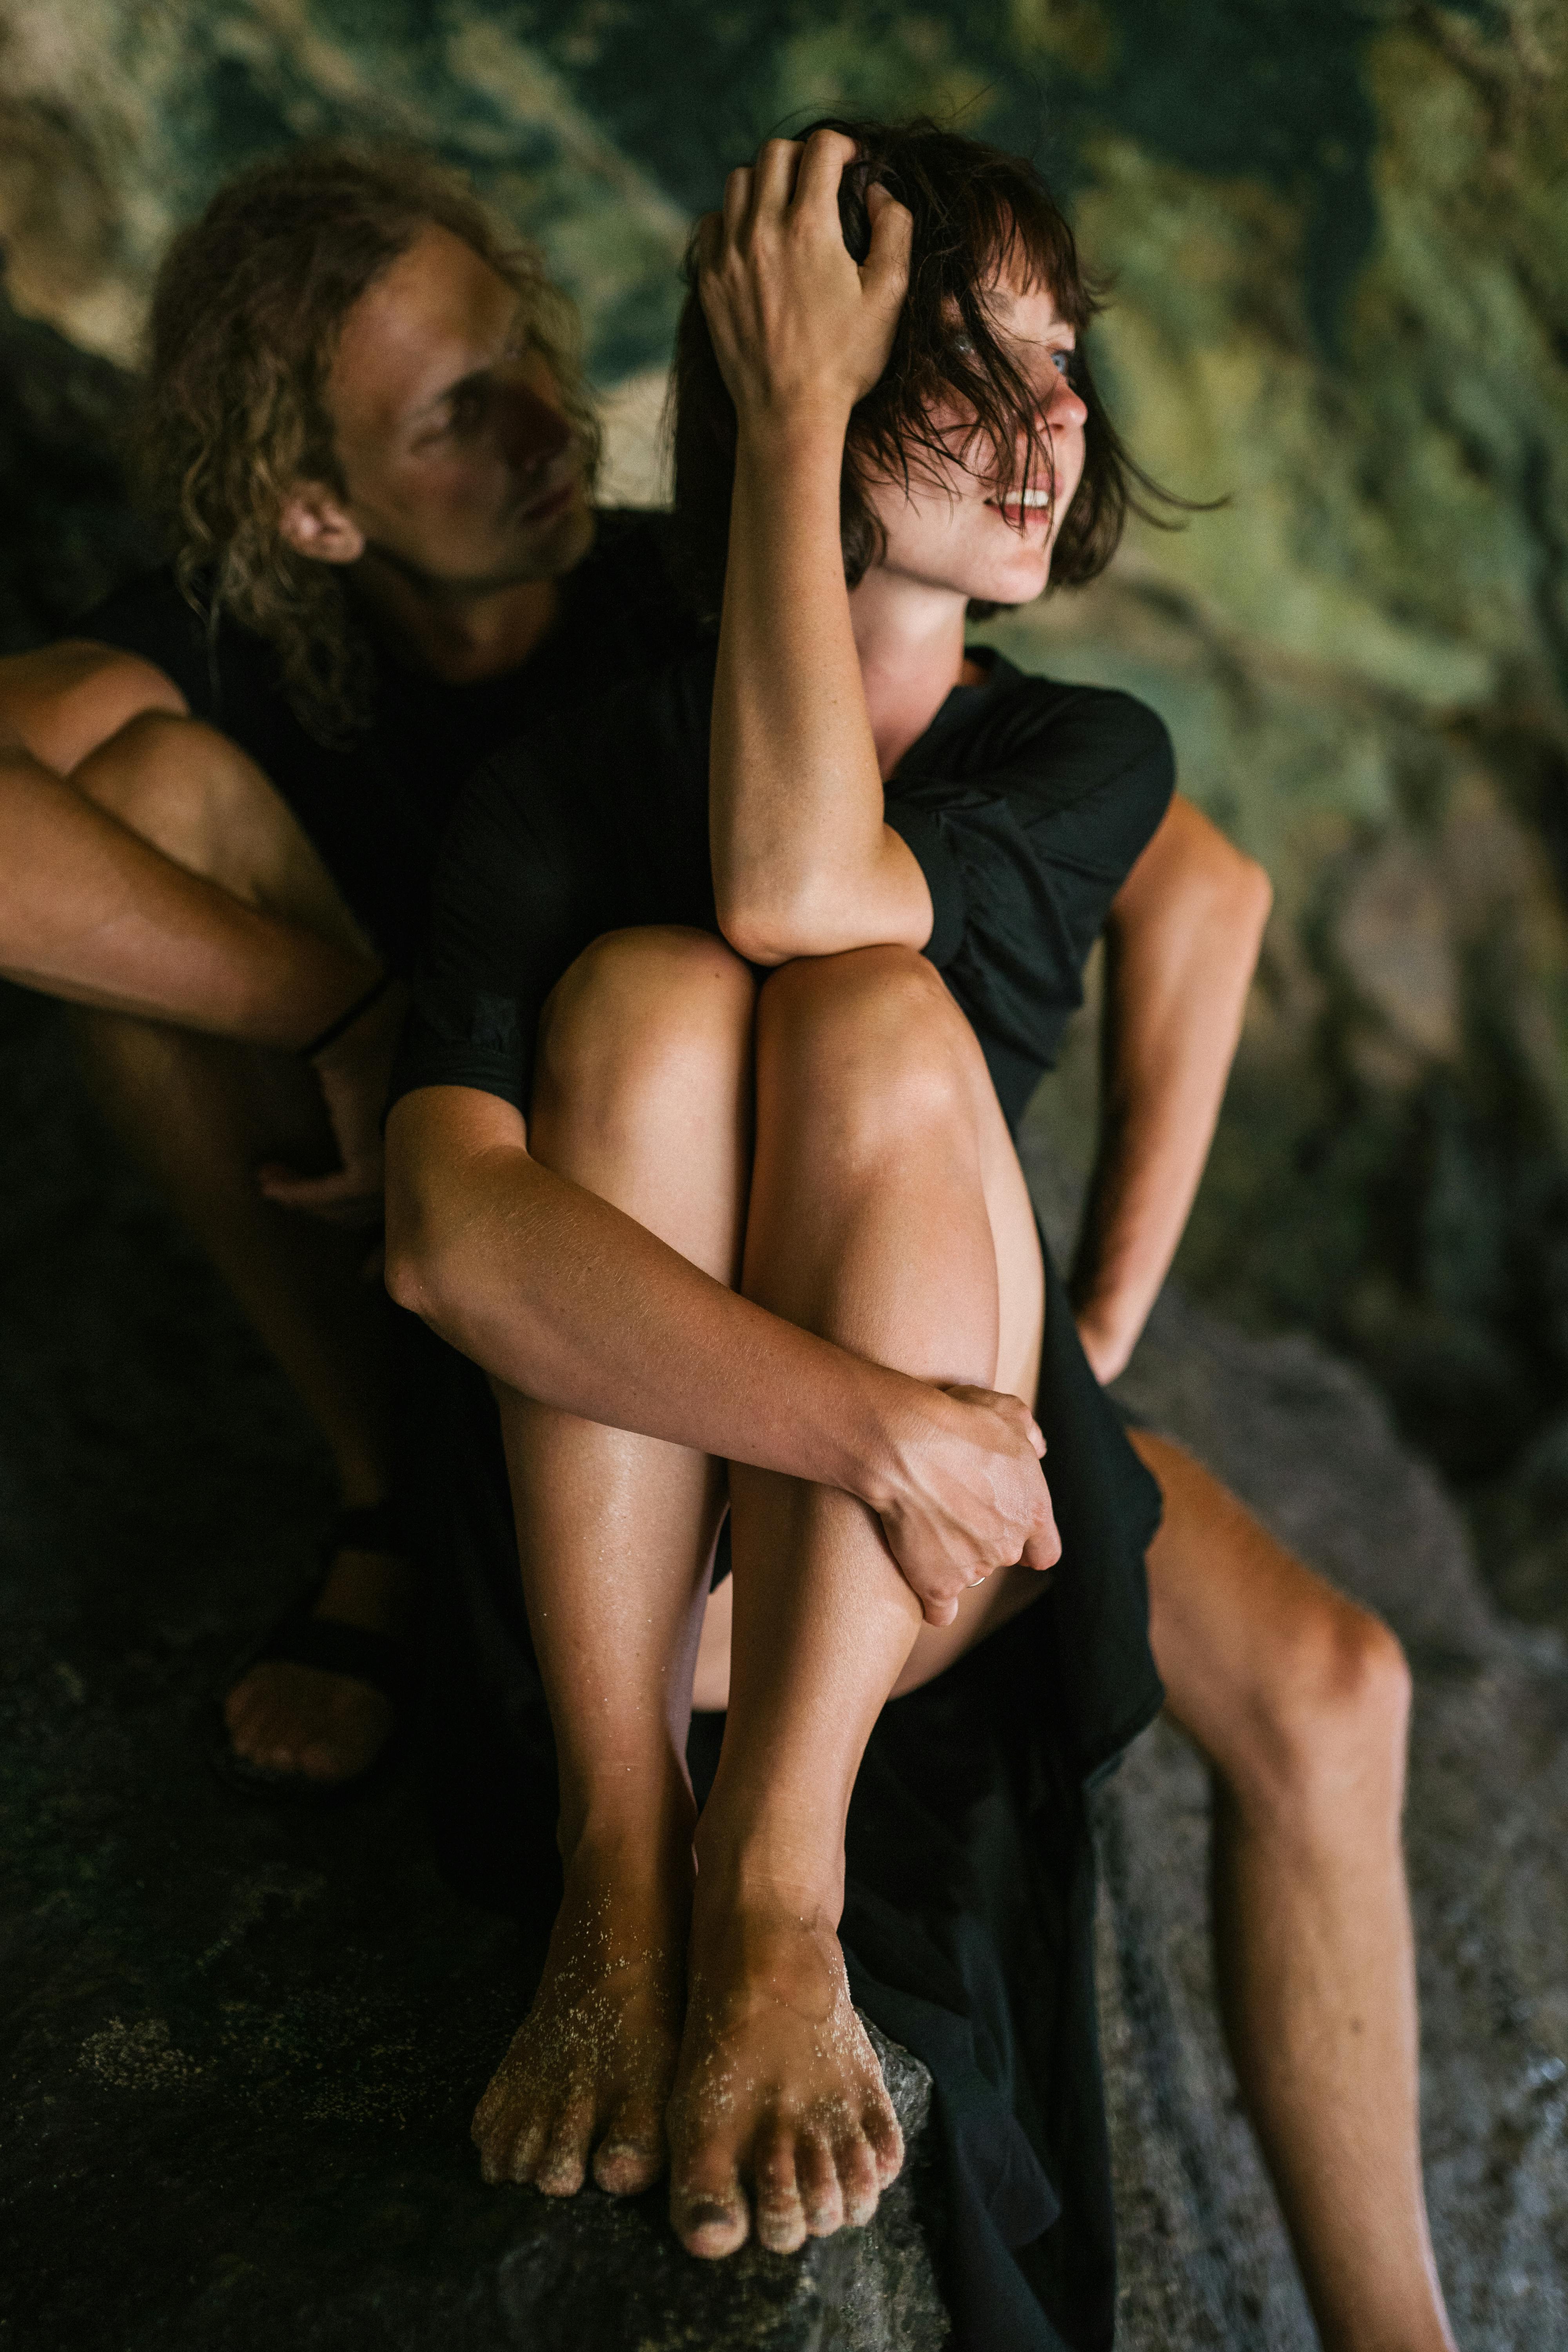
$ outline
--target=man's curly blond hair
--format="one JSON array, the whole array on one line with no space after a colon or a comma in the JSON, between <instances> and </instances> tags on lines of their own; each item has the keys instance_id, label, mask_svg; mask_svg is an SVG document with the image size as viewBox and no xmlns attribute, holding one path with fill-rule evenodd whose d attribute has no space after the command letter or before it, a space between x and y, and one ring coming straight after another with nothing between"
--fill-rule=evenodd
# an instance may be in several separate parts
<instances>
[{"instance_id":1,"label":"man's curly blond hair","mask_svg":"<svg viewBox=\"0 0 1568 2352\"><path fill-rule=\"evenodd\" d=\"M527 307L531 341L551 364L567 414L596 463L599 435L581 376L574 313L533 252L503 234L465 183L420 150L309 146L242 173L216 194L200 219L176 236L157 278L134 444L142 486L167 527L181 589L211 626L226 614L275 646L284 689L300 720L320 740L342 740L369 721L374 667L338 567L298 555L279 528L286 502L300 481L320 481L345 494L324 394L340 332L353 304L430 224L459 236L516 290Z\"/></svg>"}]
</instances>

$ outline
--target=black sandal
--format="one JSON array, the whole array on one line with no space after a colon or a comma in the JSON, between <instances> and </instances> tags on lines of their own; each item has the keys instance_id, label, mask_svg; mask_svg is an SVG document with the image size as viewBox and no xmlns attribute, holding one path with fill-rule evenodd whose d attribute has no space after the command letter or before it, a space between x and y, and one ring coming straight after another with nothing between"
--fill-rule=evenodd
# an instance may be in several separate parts
<instances>
[{"instance_id":1,"label":"black sandal","mask_svg":"<svg viewBox=\"0 0 1568 2352\"><path fill-rule=\"evenodd\" d=\"M406 1643L384 1632L312 1614L338 1554L351 1549L405 1558L406 1547L398 1515L389 1501L340 1510L323 1540L317 1570L296 1601L234 1666L217 1700L218 1728L208 1755L214 1769L227 1785L248 1795L323 1802L363 1790L384 1779L403 1745L416 1682L413 1656ZM256 1665L273 1661L300 1664L362 1682L391 1701L396 1720L374 1759L360 1772L332 1780L255 1764L234 1749L222 1711L228 1694Z\"/></svg>"}]
</instances>

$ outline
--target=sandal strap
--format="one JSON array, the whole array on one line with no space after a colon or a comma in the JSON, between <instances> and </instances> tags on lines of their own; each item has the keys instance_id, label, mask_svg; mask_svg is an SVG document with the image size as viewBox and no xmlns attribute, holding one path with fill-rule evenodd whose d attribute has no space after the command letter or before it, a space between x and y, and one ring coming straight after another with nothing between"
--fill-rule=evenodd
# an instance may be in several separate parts
<instances>
[{"instance_id":1,"label":"sandal strap","mask_svg":"<svg viewBox=\"0 0 1568 2352\"><path fill-rule=\"evenodd\" d=\"M381 1693L401 1710L411 1694L412 1663L405 1644L384 1632L300 1612L280 1622L268 1637L256 1662L273 1661L296 1664L359 1680Z\"/></svg>"}]
</instances>

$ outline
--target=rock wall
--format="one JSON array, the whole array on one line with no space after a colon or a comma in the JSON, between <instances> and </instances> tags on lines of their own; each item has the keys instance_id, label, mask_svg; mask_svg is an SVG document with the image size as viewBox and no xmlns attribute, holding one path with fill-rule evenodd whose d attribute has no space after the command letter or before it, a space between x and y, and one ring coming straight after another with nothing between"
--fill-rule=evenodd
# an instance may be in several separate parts
<instances>
[{"instance_id":1,"label":"rock wall","mask_svg":"<svg viewBox=\"0 0 1568 2352\"><path fill-rule=\"evenodd\" d=\"M1373 1371L1407 1430L1466 1489L1489 1575L1516 1610L1568 1621L1568 938L1561 894L1568 851L1568 22L1553 0L1320 0L1309 10L1261 0L1172 9L1160 0L941 0L914 13L875 0L607 10L587 0L0 0L0 224L16 307L101 359L130 362L151 273L168 233L234 165L307 134L397 134L433 142L543 247L582 306L589 363L609 403L613 492L658 493L658 410L686 225L758 134L824 107L926 108L1043 156L1116 295L1098 334L1106 375L1136 448L1166 483L1228 504L1172 535L1137 526L1108 581L996 631L1023 660L1133 687L1168 717L1186 789L1269 865L1279 903L1225 1125L1181 1265L1191 1288L1257 1328L1314 1328ZM67 556L43 605L51 624L92 570ZM1064 1151L1082 1153L1093 1097L1080 1076Z\"/></svg>"}]
</instances>

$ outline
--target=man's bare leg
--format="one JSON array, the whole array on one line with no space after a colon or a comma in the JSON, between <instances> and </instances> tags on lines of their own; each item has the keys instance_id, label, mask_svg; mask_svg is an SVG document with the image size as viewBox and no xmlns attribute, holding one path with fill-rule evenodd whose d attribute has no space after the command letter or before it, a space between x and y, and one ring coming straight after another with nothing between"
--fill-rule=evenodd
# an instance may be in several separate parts
<instances>
[{"instance_id":1,"label":"man's bare leg","mask_svg":"<svg viewBox=\"0 0 1568 2352\"><path fill-rule=\"evenodd\" d=\"M380 1284L362 1278L368 1241L266 1202L255 1182L258 1164L330 1165L331 1146L315 1081L291 1056L232 1045L122 1014L74 1014L89 1074L116 1126L199 1240L294 1387L331 1449L345 1506L379 1502L387 1485L386 1306ZM224 738L198 721L152 712L134 719L75 769L72 783L169 856L248 902L361 948L364 945L310 842L258 769ZM390 1702L364 1683L304 1666L272 1661L252 1669L229 1696L226 1714L236 1751L258 1765L329 1780L353 1775L372 1761L392 1727ZM344 1549L336 1558L318 1603L318 1613L378 1630L400 1632L411 1595L407 1562L377 1553Z\"/></svg>"},{"instance_id":2,"label":"man's bare leg","mask_svg":"<svg viewBox=\"0 0 1568 2352\"><path fill-rule=\"evenodd\" d=\"M724 1495L721 1466L691 1451L577 1418L500 1390L524 1590L554 1731L562 1798L559 1836L566 1883L539 1993L474 2119L487 2179L529 2180L549 2194L574 2194L591 2166L600 2187L623 2194L642 2190L664 2168L664 2119L679 2039L695 1808L684 1762L697 1633ZM545 1010L528 1139L532 1156L624 1210L718 1279L737 1279L749 1159L752 980L723 943L694 931L616 934L592 947L559 984Z\"/></svg>"},{"instance_id":3,"label":"man's bare leg","mask_svg":"<svg viewBox=\"0 0 1568 2352\"><path fill-rule=\"evenodd\" d=\"M1300 1565L1209 1475L1171 1442L1140 1431L1133 1441L1163 1488L1165 1518L1149 1557L1152 1643L1173 1715L1215 1766L1214 1896L1216 1961L1223 2015L1238 2080L1279 2194L1322 2340L1329 2352L1452 2352L1426 2220L1419 2147L1417 2018L1411 1927L1400 1833L1410 1679L1398 1644L1385 1628Z\"/></svg>"},{"instance_id":4,"label":"man's bare leg","mask_svg":"<svg viewBox=\"0 0 1568 2352\"><path fill-rule=\"evenodd\" d=\"M718 1780L698 1829L687 2021L670 2121L673 2225L690 2252L720 2257L754 2231L774 2252L868 2217L902 2161L900 2136L877 2063L851 2007L836 1930L843 1903L844 1823L866 1739L921 1633L921 1613L868 1510L847 1496L736 1465L731 1470L735 1597L730 1703ZM857 1351L939 1382L994 1384L1007 1322L1026 1329L1020 1355L1038 1350L1041 1265L1021 1180L974 1037L929 964L903 949L879 949L785 967L763 987L757 1031L757 1137L743 1287L764 1306ZM1010 1162L1024 1227L1015 1253L996 1184Z\"/></svg>"}]
</instances>

